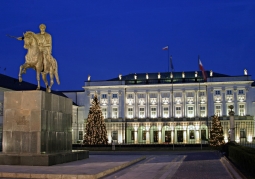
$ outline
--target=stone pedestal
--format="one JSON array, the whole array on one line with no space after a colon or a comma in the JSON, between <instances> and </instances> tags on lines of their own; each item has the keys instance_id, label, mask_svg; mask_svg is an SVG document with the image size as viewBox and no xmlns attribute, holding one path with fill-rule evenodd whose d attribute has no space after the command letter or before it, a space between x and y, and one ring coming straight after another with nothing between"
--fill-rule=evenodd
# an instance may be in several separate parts
<instances>
[{"instance_id":1,"label":"stone pedestal","mask_svg":"<svg viewBox=\"0 0 255 179\"><path fill-rule=\"evenodd\" d=\"M4 93L4 109L3 132L3 152L0 156L0 164L15 165L52 165L80 159L83 157L78 157L76 153L72 153L72 100L67 98L42 91L9 91ZM88 159L88 150L86 154L80 154L79 156L83 156Z\"/></svg>"}]
</instances>

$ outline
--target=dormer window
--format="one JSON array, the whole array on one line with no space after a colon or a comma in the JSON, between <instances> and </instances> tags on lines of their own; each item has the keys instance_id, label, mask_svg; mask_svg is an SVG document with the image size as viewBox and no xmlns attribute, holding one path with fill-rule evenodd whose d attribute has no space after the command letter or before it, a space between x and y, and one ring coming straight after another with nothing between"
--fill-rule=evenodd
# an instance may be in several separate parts
<instances>
[{"instance_id":1,"label":"dormer window","mask_svg":"<svg viewBox=\"0 0 255 179\"><path fill-rule=\"evenodd\" d=\"M245 94L244 93L244 90L238 90L238 94L241 95Z\"/></svg>"},{"instance_id":2,"label":"dormer window","mask_svg":"<svg viewBox=\"0 0 255 179\"><path fill-rule=\"evenodd\" d=\"M118 98L118 95L116 94L112 94L112 98Z\"/></svg>"},{"instance_id":3,"label":"dormer window","mask_svg":"<svg viewBox=\"0 0 255 179\"><path fill-rule=\"evenodd\" d=\"M215 93L215 95L221 95L221 92L218 90L216 90Z\"/></svg>"},{"instance_id":4,"label":"dormer window","mask_svg":"<svg viewBox=\"0 0 255 179\"><path fill-rule=\"evenodd\" d=\"M227 90L227 95L232 95L232 90Z\"/></svg>"}]
</instances>

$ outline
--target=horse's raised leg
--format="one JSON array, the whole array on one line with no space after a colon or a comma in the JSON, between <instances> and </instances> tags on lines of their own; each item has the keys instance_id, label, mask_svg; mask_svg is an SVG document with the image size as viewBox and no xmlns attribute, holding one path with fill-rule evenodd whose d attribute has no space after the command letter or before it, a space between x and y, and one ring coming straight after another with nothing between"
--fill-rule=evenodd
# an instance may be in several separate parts
<instances>
[{"instance_id":1,"label":"horse's raised leg","mask_svg":"<svg viewBox=\"0 0 255 179\"><path fill-rule=\"evenodd\" d=\"M45 84L46 90L48 93L48 82L46 76L48 74L44 73L41 73L42 77L43 80Z\"/></svg>"},{"instance_id":2,"label":"horse's raised leg","mask_svg":"<svg viewBox=\"0 0 255 179\"><path fill-rule=\"evenodd\" d=\"M19 82L22 82L22 77L21 77L23 73L25 73L27 68L30 66L26 63L20 66L19 75Z\"/></svg>"}]
</instances>

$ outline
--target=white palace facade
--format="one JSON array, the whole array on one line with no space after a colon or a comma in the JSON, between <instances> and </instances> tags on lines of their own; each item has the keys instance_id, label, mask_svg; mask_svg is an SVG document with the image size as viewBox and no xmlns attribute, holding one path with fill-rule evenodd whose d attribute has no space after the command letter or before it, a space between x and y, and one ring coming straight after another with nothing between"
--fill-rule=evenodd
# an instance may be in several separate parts
<instances>
[{"instance_id":1,"label":"white palace facade","mask_svg":"<svg viewBox=\"0 0 255 179\"><path fill-rule=\"evenodd\" d=\"M230 109L228 107L233 104L235 115L235 138L236 142L254 143L255 90L253 84L254 82L245 70L244 75L238 76L232 76L206 71L207 77L206 82L202 77L202 72L197 72L147 73L131 74L104 81L91 81L89 77L84 86L85 93L84 97L85 125L93 97L97 93L106 124L109 142L132 144L154 144L169 143L186 144L207 143L210 134L211 124L213 115L219 115L223 129L225 142L229 140L229 130L230 126L228 113Z\"/></svg>"}]
</instances>

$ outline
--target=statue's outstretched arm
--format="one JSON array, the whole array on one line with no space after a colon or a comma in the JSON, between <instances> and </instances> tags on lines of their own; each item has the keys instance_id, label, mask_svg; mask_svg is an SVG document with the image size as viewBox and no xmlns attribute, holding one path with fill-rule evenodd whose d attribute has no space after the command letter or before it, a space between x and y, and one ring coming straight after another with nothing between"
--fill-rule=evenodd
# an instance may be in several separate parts
<instances>
[{"instance_id":1,"label":"statue's outstretched arm","mask_svg":"<svg viewBox=\"0 0 255 179\"><path fill-rule=\"evenodd\" d=\"M5 35L11 38L14 38L18 40L24 40L24 37L17 37L6 34L8 35Z\"/></svg>"},{"instance_id":2,"label":"statue's outstretched arm","mask_svg":"<svg viewBox=\"0 0 255 179\"><path fill-rule=\"evenodd\" d=\"M15 39L20 40L24 40L24 37L18 37Z\"/></svg>"}]
</instances>

